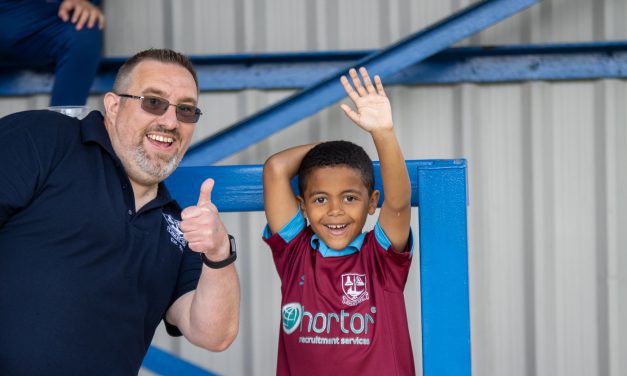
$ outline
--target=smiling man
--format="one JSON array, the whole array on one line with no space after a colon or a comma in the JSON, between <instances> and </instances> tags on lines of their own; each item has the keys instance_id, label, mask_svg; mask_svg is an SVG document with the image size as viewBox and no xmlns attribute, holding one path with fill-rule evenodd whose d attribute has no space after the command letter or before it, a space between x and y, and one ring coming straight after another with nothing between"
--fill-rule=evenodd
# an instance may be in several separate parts
<instances>
[{"instance_id":1,"label":"smiling man","mask_svg":"<svg viewBox=\"0 0 627 376\"><path fill-rule=\"evenodd\" d=\"M162 182L177 166L187 149L202 111L197 108L198 88L195 72L187 57L170 50L146 50L132 57L120 68L113 90L104 96L105 116L93 111L82 121L49 111L27 111L0 118L0 159L5 167L0 170L0 353L0 374L71 374L136 375L158 325L163 319L169 334L185 336L192 343L213 351L223 351L236 337L239 321L239 282L233 262L235 258L235 240L228 234L211 199L213 180L209 179L200 187L197 205L182 210L171 197Z\"/></svg>"}]
</instances>

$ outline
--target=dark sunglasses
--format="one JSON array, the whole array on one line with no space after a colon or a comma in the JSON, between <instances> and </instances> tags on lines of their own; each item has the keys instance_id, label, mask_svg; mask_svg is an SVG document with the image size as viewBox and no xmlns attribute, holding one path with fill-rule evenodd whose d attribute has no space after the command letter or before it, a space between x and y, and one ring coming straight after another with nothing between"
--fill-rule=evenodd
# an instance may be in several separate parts
<instances>
[{"instance_id":1,"label":"dark sunglasses","mask_svg":"<svg viewBox=\"0 0 627 376\"><path fill-rule=\"evenodd\" d=\"M202 113L200 109L197 107L190 105L178 104L180 105L171 104L165 99L153 96L137 96L126 94L116 94L121 97L141 100L141 108L145 111L154 115L163 115L167 110L170 105L175 107L176 116L179 121L187 123L194 123L198 122L199 118Z\"/></svg>"}]
</instances>

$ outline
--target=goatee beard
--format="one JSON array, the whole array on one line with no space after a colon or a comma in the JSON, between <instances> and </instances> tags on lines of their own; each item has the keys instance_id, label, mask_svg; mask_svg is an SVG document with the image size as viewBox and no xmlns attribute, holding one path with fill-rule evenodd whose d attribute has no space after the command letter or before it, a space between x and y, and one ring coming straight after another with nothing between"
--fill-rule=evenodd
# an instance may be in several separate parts
<instances>
[{"instance_id":1,"label":"goatee beard","mask_svg":"<svg viewBox=\"0 0 627 376\"><path fill-rule=\"evenodd\" d=\"M159 181L161 181L168 177L174 170L177 166L179 161L178 153L174 154L169 160L164 161L166 165L160 168L160 164L153 162L142 146L137 146L134 153L135 160L139 168L145 173L155 178Z\"/></svg>"}]
</instances>

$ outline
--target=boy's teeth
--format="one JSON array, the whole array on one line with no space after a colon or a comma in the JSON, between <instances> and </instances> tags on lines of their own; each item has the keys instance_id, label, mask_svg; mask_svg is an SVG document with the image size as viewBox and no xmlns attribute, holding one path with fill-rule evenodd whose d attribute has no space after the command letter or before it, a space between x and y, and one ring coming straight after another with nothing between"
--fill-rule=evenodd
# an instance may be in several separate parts
<instances>
[{"instance_id":1,"label":"boy's teeth","mask_svg":"<svg viewBox=\"0 0 627 376\"><path fill-rule=\"evenodd\" d=\"M330 228L331 229L340 229L345 227L347 225L328 225L326 226Z\"/></svg>"}]
</instances>

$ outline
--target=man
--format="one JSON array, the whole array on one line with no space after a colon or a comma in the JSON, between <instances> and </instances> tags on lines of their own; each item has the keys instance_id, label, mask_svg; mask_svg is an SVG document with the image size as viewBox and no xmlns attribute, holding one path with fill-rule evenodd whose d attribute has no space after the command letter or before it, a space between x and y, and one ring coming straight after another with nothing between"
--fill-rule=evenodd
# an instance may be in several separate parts
<instances>
[{"instance_id":1,"label":"man","mask_svg":"<svg viewBox=\"0 0 627 376\"><path fill-rule=\"evenodd\" d=\"M161 318L171 335L184 335L190 342L213 351L222 351L233 341L238 331L239 311L239 281L232 262L235 258L234 243L226 231L211 200L213 182L210 178L200 187L198 204L182 211L171 198L162 182L176 167L189 146L193 131L201 112L197 107L198 87L195 73L188 59L171 50L148 50L131 57L119 71L113 90L104 96L105 116L93 111L82 121L48 111L27 111L0 118L0 157L3 167L0 171L0 374L98 374L115 375L136 374Z\"/></svg>"}]
</instances>

